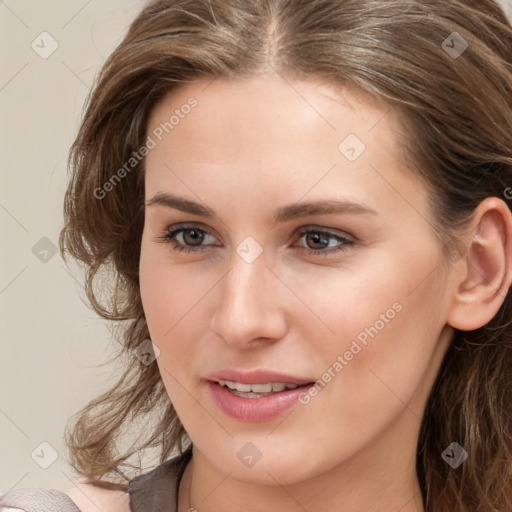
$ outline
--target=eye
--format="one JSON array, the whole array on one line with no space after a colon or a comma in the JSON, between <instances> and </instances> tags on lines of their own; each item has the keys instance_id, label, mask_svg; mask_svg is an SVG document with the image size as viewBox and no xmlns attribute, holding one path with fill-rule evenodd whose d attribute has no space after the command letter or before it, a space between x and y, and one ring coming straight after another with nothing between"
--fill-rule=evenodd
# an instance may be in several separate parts
<instances>
[{"instance_id":1,"label":"eye","mask_svg":"<svg viewBox=\"0 0 512 512\"><path fill-rule=\"evenodd\" d=\"M313 255L318 255L327 256L340 251L345 251L356 242L353 239L327 231L319 229L307 228L298 232L299 240L304 239L304 242L310 247L300 247L304 250Z\"/></svg>"},{"instance_id":2,"label":"eye","mask_svg":"<svg viewBox=\"0 0 512 512\"><path fill-rule=\"evenodd\" d=\"M200 228L196 225L177 225L169 227L158 239L163 243L171 244L171 250L179 253L183 252L188 253L207 251L211 246L216 244L211 243L207 244L202 242L215 241L215 239L207 230ZM347 250L355 243L355 239L317 228L304 228L295 234L310 247L299 246L300 249L314 256L328 256L334 253Z\"/></svg>"},{"instance_id":3,"label":"eye","mask_svg":"<svg viewBox=\"0 0 512 512\"><path fill-rule=\"evenodd\" d=\"M215 240L213 236L209 234L206 230L193 226L188 225L186 226L174 226L175 229L168 229L162 236L158 237L163 243L167 243L171 245L171 250L178 252L196 252L208 250L208 246L201 245L203 244L201 243L209 238Z\"/></svg>"}]
</instances>

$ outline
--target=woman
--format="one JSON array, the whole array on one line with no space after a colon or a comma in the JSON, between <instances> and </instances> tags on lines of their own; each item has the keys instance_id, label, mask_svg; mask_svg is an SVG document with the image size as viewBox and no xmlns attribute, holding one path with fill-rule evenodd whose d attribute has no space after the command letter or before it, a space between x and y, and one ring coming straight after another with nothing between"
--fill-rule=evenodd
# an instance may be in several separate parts
<instances>
[{"instance_id":1,"label":"woman","mask_svg":"<svg viewBox=\"0 0 512 512\"><path fill-rule=\"evenodd\" d=\"M82 410L66 433L71 463L84 482L67 494L45 490L18 490L4 496L0 504L30 511L51 493L44 510L160 511L353 510L454 512L512 510L512 346L510 290L512 275L512 29L495 1L337 0L168 0L149 3L102 69L71 153L72 178L65 199L66 225L61 234L61 250L87 265L87 294L99 315L120 322L124 373L115 387ZM108 305L100 302L94 281L104 268L117 277ZM133 457L157 448L160 465L137 477ZM123 436L137 429L143 437L127 444Z\"/></svg>"}]
</instances>

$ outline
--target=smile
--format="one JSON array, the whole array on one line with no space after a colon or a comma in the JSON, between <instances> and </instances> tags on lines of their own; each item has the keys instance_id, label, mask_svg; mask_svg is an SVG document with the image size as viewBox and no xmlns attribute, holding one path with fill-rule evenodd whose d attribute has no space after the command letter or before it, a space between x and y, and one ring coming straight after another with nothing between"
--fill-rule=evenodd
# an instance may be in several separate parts
<instances>
[{"instance_id":1,"label":"smile","mask_svg":"<svg viewBox=\"0 0 512 512\"><path fill-rule=\"evenodd\" d=\"M224 380L219 380L219 385L234 391L237 396L242 396L248 398L255 398L264 396L268 396L274 393L283 391L287 389L296 389L298 386L294 384L278 383L250 384Z\"/></svg>"},{"instance_id":2,"label":"smile","mask_svg":"<svg viewBox=\"0 0 512 512\"><path fill-rule=\"evenodd\" d=\"M303 385L279 383L250 384L231 381L220 380L216 382L209 381L208 385L214 402L223 413L237 420L247 422L259 422L270 421L279 417L298 403L299 396L307 390L313 383Z\"/></svg>"}]
</instances>

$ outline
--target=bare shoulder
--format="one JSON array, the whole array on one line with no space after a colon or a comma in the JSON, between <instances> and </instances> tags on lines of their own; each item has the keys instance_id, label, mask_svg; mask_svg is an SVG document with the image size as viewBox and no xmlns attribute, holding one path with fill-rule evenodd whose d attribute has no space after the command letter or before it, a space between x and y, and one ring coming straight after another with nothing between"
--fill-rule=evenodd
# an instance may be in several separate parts
<instances>
[{"instance_id":1,"label":"bare shoulder","mask_svg":"<svg viewBox=\"0 0 512 512\"><path fill-rule=\"evenodd\" d=\"M125 492L102 489L89 484L81 484L65 491L68 496L73 500L81 512L131 512L129 495Z\"/></svg>"}]
</instances>

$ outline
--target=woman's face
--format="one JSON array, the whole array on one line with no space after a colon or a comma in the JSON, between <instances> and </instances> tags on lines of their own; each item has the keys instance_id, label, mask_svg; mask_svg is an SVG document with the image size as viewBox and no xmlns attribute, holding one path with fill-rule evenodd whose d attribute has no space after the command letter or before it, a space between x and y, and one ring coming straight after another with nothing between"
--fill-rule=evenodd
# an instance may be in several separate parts
<instances>
[{"instance_id":1,"label":"woman's face","mask_svg":"<svg viewBox=\"0 0 512 512\"><path fill-rule=\"evenodd\" d=\"M345 466L370 472L393 466L407 475L414 471L416 442L426 400L453 332L446 324L454 285L453 274L443 256L440 239L432 228L425 185L406 168L401 158L401 138L394 111L348 89L337 89L317 80L297 81L273 75L237 82L218 79L189 84L168 95L154 110L149 123L145 186L146 210L140 262L141 295L152 341L161 350L157 362L169 396L196 449L211 465L241 481L287 485ZM228 389L217 380L251 384L293 384L264 397L270 387Z\"/></svg>"}]
</instances>

